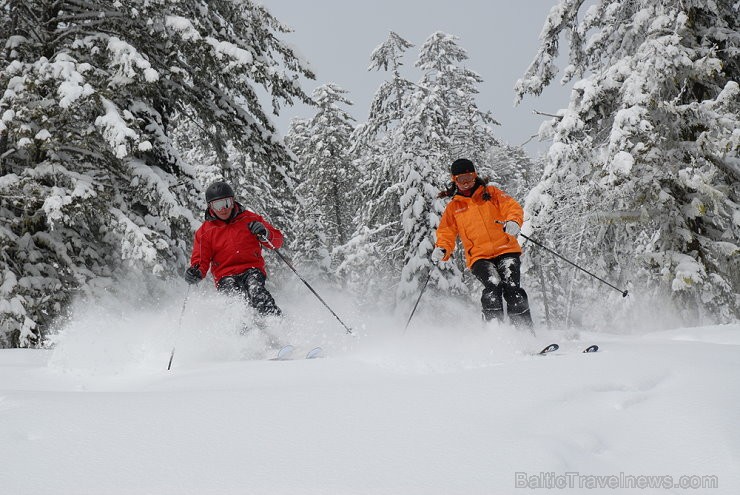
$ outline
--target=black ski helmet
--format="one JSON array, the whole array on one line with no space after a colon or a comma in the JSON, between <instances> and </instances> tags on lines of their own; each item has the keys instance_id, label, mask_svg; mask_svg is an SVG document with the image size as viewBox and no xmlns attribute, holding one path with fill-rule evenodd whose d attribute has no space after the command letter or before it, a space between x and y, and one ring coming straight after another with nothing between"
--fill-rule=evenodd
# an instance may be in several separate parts
<instances>
[{"instance_id":1,"label":"black ski helmet","mask_svg":"<svg viewBox=\"0 0 740 495\"><path fill-rule=\"evenodd\" d=\"M456 160L451 164L450 171L451 175L457 175L461 174L474 172L476 171L473 162L468 159L462 158Z\"/></svg>"},{"instance_id":2,"label":"black ski helmet","mask_svg":"<svg viewBox=\"0 0 740 495\"><path fill-rule=\"evenodd\" d=\"M220 199L230 197L234 197L234 192L230 185L225 182L221 181L217 181L210 185L207 189L205 194L207 203Z\"/></svg>"}]
</instances>

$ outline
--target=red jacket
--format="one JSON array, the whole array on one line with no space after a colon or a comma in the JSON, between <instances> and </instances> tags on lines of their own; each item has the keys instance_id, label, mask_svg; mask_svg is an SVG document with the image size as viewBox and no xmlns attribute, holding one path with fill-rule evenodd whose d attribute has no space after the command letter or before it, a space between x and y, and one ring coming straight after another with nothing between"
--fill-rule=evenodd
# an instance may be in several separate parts
<instances>
[{"instance_id":1,"label":"red jacket","mask_svg":"<svg viewBox=\"0 0 740 495\"><path fill-rule=\"evenodd\" d=\"M255 235L250 232L248 224L253 221L258 221L264 224L269 233L269 240L275 248L280 248L283 244L283 234L259 215L243 208L240 204L235 203L235 212L230 219L224 221L217 218L208 210L206 214L206 220L196 232L191 259L191 266L199 265L201 274L204 278L210 268L217 284L223 277L240 274L251 268L257 268L266 275L264 259L262 255L262 248L269 245L259 242Z\"/></svg>"},{"instance_id":2,"label":"red jacket","mask_svg":"<svg viewBox=\"0 0 740 495\"><path fill-rule=\"evenodd\" d=\"M488 185L478 187L470 198L456 194L448 204L438 226L436 246L443 248L447 252L442 261L448 260L454 251L457 236L461 237L468 268L479 259L494 258L506 253L521 253L522 251L516 237L505 233L500 223L511 219L521 226L523 222L523 210L517 201L496 187ZM483 198L483 192L488 192L490 196L489 201Z\"/></svg>"}]
</instances>

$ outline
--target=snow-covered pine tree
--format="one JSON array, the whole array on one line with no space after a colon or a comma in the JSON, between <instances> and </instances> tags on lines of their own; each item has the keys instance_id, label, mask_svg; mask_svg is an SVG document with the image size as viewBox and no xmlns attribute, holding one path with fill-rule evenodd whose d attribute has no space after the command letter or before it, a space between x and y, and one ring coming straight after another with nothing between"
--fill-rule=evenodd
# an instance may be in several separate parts
<instances>
[{"instance_id":1,"label":"snow-covered pine tree","mask_svg":"<svg viewBox=\"0 0 740 495\"><path fill-rule=\"evenodd\" d=\"M401 272L401 277L396 293L398 301L414 298L427 274L432 267L429 257L434 247L434 234L443 210L442 201L436 198L441 188L440 173L447 165L445 154L449 144L446 129L448 118L444 102L435 91L418 85L416 90L407 98L404 115L400 122L399 149L403 150L401 166L402 180L399 187L402 194L400 200L401 222L401 245L405 254ZM432 271L432 280L442 287L449 288L448 280L442 276L438 268Z\"/></svg>"},{"instance_id":2,"label":"snow-covered pine tree","mask_svg":"<svg viewBox=\"0 0 740 495\"><path fill-rule=\"evenodd\" d=\"M293 209L295 220L290 231L287 247L299 254L299 259L294 261L296 265L303 265L302 269L317 270L317 276L326 277L328 267L331 265L331 254L327 247L327 240L324 229L320 220L321 210L315 208L311 210L306 206L307 198L303 197L300 191L296 190L296 202ZM285 139L287 148L296 156L297 170L297 184L301 184L304 179L302 175L303 169L302 161L304 156L309 153L311 134L309 130L310 126L310 119L293 118Z\"/></svg>"},{"instance_id":3,"label":"snow-covered pine tree","mask_svg":"<svg viewBox=\"0 0 740 495\"><path fill-rule=\"evenodd\" d=\"M343 279L353 284L366 301L374 301L392 294L388 287L395 284L404 258L401 223L400 199L403 192L401 188L402 150L397 147L400 132L399 123L404 113L404 102L414 87L413 83L401 76L402 60L407 50L413 45L392 31L387 40L372 52L369 70L392 71L391 79L382 83L372 101L367 121L357 126L352 137L353 146L352 153L360 175L357 190L357 194L362 206L357 212L356 230L339 253L343 260L336 271Z\"/></svg>"},{"instance_id":4,"label":"snow-covered pine tree","mask_svg":"<svg viewBox=\"0 0 740 495\"><path fill-rule=\"evenodd\" d=\"M174 146L182 151L182 160L191 166L193 178L192 183L194 187L206 187L216 181L225 180L234 188L237 201L248 209L255 211L264 216L274 225L287 233L292 230L293 210L295 202L294 190L297 184L294 167L294 157L290 156L283 163L262 164L253 159L249 151L238 142L230 139L221 144L222 150L217 152L206 139L200 139L189 121L180 120L177 127L172 131ZM202 220L205 207L204 197L201 193L196 199L197 220ZM188 183L182 180L183 185Z\"/></svg>"},{"instance_id":5,"label":"snow-covered pine tree","mask_svg":"<svg viewBox=\"0 0 740 495\"><path fill-rule=\"evenodd\" d=\"M456 45L456 37L440 33L432 34L422 48L416 66L424 73L418 83L414 84L400 75L401 58L412 45L392 32L387 41L373 52L370 69L393 69L393 78L382 84L372 104L369 119L357 128L355 135L355 150L364 175L363 191L367 208L358 221L358 230L344 249L347 261L339 267L341 271L362 281L367 290L366 279L381 280L384 285L397 285L396 296L400 300L416 293L430 266L428 256L433 246L433 237L442 209L435 196L448 176L449 163L461 156L469 157L485 168L486 151L496 142L491 131L493 120L488 113L479 110L474 100L480 77L461 65L468 55ZM453 273L444 276L436 269L432 274L435 286L466 292L462 279L462 264L444 267ZM397 278L398 269L402 271L400 284Z\"/></svg>"},{"instance_id":6,"label":"snow-covered pine tree","mask_svg":"<svg viewBox=\"0 0 740 495\"><path fill-rule=\"evenodd\" d=\"M543 169L543 159L532 159L524 148L507 144L497 144L490 148L487 154L486 163L490 164L491 170L490 176L492 183L504 190L522 204L528 192L541 180Z\"/></svg>"},{"instance_id":7,"label":"snow-covered pine tree","mask_svg":"<svg viewBox=\"0 0 740 495\"><path fill-rule=\"evenodd\" d=\"M0 38L5 48L0 56L0 157L0 249L0 347L37 345L53 318L61 314L74 293L89 293L104 286L114 288L123 262L162 275L185 261L193 228L200 224L191 211L202 206L194 169L184 162L172 138L181 123L189 121L192 143L203 142L222 155L231 142L260 165L260 172L275 170L269 186L287 189L277 167L290 162L287 152L273 137L274 129L254 92L262 86L273 99L273 108L297 98L310 101L297 84L298 75L313 76L307 68L276 35L286 30L263 8L248 0L151 2L146 0L95 1L5 1L0 9Z\"/></svg>"},{"instance_id":8,"label":"snow-covered pine tree","mask_svg":"<svg viewBox=\"0 0 740 495\"><path fill-rule=\"evenodd\" d=\"M553 138L543 179L526 201L532 229L572 259L582 260L587 268L620 284L631 281L637 301L655 305L659 294L671 295L677 310L693 322L699 319L727 321L740 317L740 250L737 243L740 236L740 163L737 152L740 147L740 63L740 6L734 0L718 0L713 2L648 0L637 2L622 0L597 1L579 20L582 0L562 0L550 13L543 28L541 49L523 79L516 84L517 99L528 93L539 94L557 73L558 38L564 33L570 37L570 62L563 80L576 79L569 106L541 130ZM580 312L587 318L594 301L581 301ZM560 294L558 306L569 306L566 294ZM581 278L579 291L582 297L589 280Z\"/></svg>"},{"instance_id":9,"label":"snow-covered pine tree","mask_svg":"<svg viewBox=\"0 0 740 495\"><path fill-rule=\"evenodd\" d=\"M295 162L298 163L302 155L307 152L309 136L308 127L310 119L304 118L293 118L290 122L288 131L285 137L285 143L288 149L294 156Z\"/></svg>"},{"instance_id":10,"label":"snow-covered pine tree","mask_svg":"<svg viewBox=\"0 0 740 495\"><path fill-rule=\"evenodd\" d=\"M498 144L493 132L493 125L498 125L490 111L482 111L474 100L479 92L476 86L484 81L478 74L463 65L469 58L466 50L458 45L459 37L438 31L429 36L420 49L419 57L415 65L423 71L423 77L419 84L436 92L443 101L447 116L446 124L449 141L446 157L448 163L463 157L471 160L481 168L487 165L488 151L491 147Z\"/></svg>"},{"instance_id":11,"label":"snow-covered pine tree","mask_svg":"<svg viewBox=\"0 0 740 495\"><path fill-rule=\"evenodd\" d=\"M478 90L476 85L482 82L482 78L463 64L469 59L466 50L459 46L457 36L437 31L429 36L422 45L415 65L423 72L417 87L424 89L416 92L412 104L415 110L409 111L403 125L407 138L417 132L426 133L424 140L407 140L406 147L412 154L427 151L434 180L430 183L439 186L449 179L449 165L458 158L467 158L473 161L483 177L496 166L488 161L490 148L499 144L494 136L492 126L497 124L490 112L481 111L475 100ZM437 271L433 272L433 278L439 288L465 294L468 290L464 282L465 265L462 251L458 251L453 262L442 266L443 276ZM434 204L433 195L430 200L430 211L437 211L427 218L425 228L433 232L436 228L443 208L441 204ZM404 271L404 281L411 266L407 261ZM418 118L417 115L425 115L430 112L429 118ZM426 130L420 128L420 122L425 122ZM428 253L417 255L428 257Z\"/></svg>"},{"instance_id":12,"label":"snow-covered pine tree","mask_svg":"<svg viewBox=\"0 0 740 495\"><path fill-rule=\"evenodd\" d=\"M289 140L298 147L293 150L298 157L298 173L300 184L295 190L300 199L296 213L296 222L292 247L301 257L301 261L316 265L328 276L336 265L333 255L335 249L348 241L354 229L353 220L358 203L355 198L358 177L350 157L350 140L354 127L354 119L341 106L353 104L346 98L347 91L331 83L318 87L311 96L317 105L317 113L308 121L294 121Z\"/></svg>"}]
</instances>

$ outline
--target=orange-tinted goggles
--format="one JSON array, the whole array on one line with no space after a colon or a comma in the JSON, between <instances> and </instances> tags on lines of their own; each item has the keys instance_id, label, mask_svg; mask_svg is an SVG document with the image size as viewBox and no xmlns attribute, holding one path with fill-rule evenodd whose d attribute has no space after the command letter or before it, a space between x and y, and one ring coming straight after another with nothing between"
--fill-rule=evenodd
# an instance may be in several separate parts
<instances>
[{"instance_id":1,"label":"orange-tinted goggles","mask_svg":"<svg viewBox=\"0 0 740 495\"><path fill-rule=\"evenodd\" d=\"M472 181L474 181L477 177L477 173L475 172L469 172L471 173L466 173L455 175L454 174L453 179L455 182L459 182L466 183Z\"/></svg>"}]
</instances>

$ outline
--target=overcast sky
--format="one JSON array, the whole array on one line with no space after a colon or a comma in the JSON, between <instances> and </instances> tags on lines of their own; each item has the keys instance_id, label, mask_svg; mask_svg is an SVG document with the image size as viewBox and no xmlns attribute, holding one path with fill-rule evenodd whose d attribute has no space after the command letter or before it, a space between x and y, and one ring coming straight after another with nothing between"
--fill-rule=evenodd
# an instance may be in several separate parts
<instances>
[{"instance_id":1,"label":"overcast sky","mask_svg":"<svg viewBox=\"0 0 740 495\"><path fill-rule=\"evenodd\" d=\"M407 67L414 65L420 45L435 31L442 31L459 37L458 44L468 52L467 67L479 73L485 82L479 88L478 105L483 110L490 110L501 125L496 128L496 135L509 144L520 145L536 132L544 118L533 114L532 109L550 113L567 106L569 91L559 85L559 77L539 98L529 96L515 108L513 87L517 79L522 77L537 51L540 33L548 12L559 0L375 0L358 2L350 0L255 0L266 6L275 17L295 31L281 37L294 46L316 73L316 81L304 80L303 87L309 94L319 85L332 82L349 91L348 97L355 104L347 110L360 122L366 119L370 103L381 82L389 77L387 73L367 70L371 53L393 31L415 45L408 52ZM284 135L293 116L310 117L314 111L301 105L283 108L279 117L273 118ZM531 153L544 152L548 145L535 139L526 148ZM415 81L421 75L415 70L408 77Z\"/></svg>"}]
</instances>

